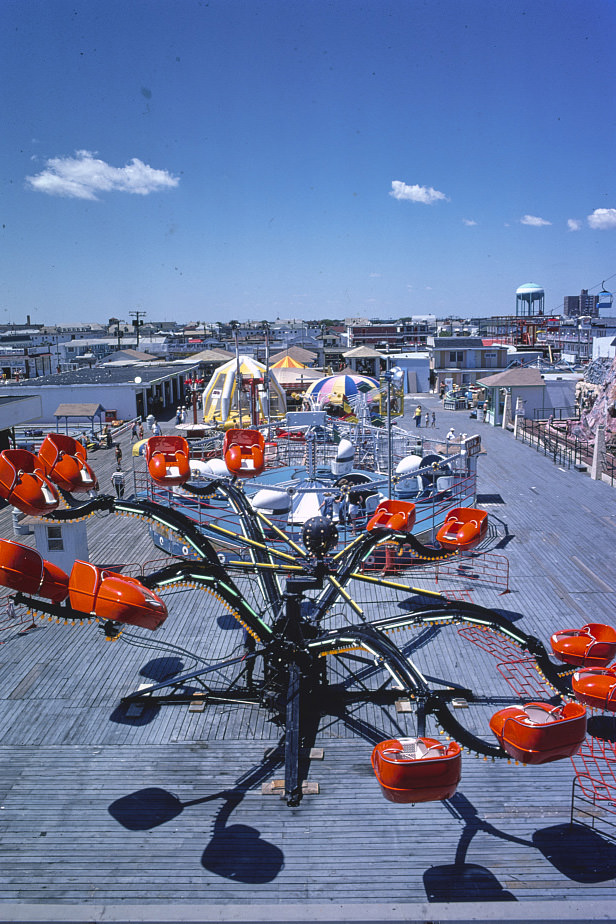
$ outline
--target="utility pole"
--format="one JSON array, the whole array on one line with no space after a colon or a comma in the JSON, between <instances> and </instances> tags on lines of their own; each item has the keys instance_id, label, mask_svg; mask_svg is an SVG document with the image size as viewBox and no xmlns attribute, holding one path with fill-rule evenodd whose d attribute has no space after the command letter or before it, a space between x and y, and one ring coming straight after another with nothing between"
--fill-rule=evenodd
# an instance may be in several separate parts
<instances>
[{"instance_id":1,"label":"utility pole","mask_svg":"<svg viewBox=\"0 0 616 924\"><path fill-rule=\"evenodd\" d=\"M269 336L270 326L268 321L263 321L261 325L264 331L265 341L265 364L264 387L265 400L267 401L267 439L271 440L271 414L270 403L271 393L270 370L270 359Z\"/></svg>"},{"instance_id":2,"label":"utility pole","mask_svg":"<svg viewBox=\"0 0 616 924\"><path fill-rule=\"evenodd\" d=\"M236 388L238 409L239 421L239 427L241 430L243 426L242 419L242 383L241 368L239 352L239 348L238 331L239 325L237 321L233 320L230 322L230 326L233 332L235 344L236 362Z\"/></svg>"},{"instance_id":3,"label":"utility pole","mask_svg":"<svg viewBox=\"0 0 616 924\"><path fill-rule=\"evenodd\" d=\"M145 311L136 310L134 311L130 311L129 315L134 318L132 323L136 333L136 345L138 349L139 343L139 332L140 328L143 324L143 321L139 318L146 315Z\"/></svg>"}]
</instances>

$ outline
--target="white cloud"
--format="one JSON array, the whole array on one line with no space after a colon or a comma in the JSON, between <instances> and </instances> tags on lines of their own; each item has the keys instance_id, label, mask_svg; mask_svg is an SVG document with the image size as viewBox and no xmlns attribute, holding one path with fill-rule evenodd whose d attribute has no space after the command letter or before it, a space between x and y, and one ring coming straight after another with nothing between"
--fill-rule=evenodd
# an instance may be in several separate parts
<instances>
[{"instance_id":1,"label":"white cloud","mask_svg":"<svg viewBox=\"0 0 616 924\"><path fill-rule=\"evenodd\" d=\"M114 167L95 157L92 152L81 150L76 152L74 157L56 157L47 160L43 171L34 176L27 177L26 181L32 189L51 195L92 200L98 200L98 193L117 191L133 194L144 195L166 188L174 188L180 181L165 170L154 169L135 157L124 167Z\"/></svg>"},{"instance_id":2,"label":"white cloud","mask_svg":"<svg viewBox=\"0 0 616 924\"><path fill-rule=\"evenodd\" d=\"M587 217L588 224L592 229L599 230L608 230L616 227L616 209L612 208L598 208L600 209L595 209L593 213Z\"/></svg>"},{"instance_id":3,"label":"white cloud","mask_svg":"<svg viewBox=\"0 0 616 924\"><path fill-rule=\"evenodd\" d=\"M398 200L410 201L425 204L432 204L439 200L449 201L448 197L443 193L430 187L415 185L408 185L401 181L392 181L392 189L389 194L394 198Z\"/></svg>"},{"instance_id":4,"label":"white cloud","mask_svg":"<svg viewBox=\"0 0 616 924\"><path fill-rule=\"evenodd\" d=\"M581 229L582 225L581 221L574 219L568 219L567 224L569 231L577 231Z\"/></svg>"},{"instance_id":5,"label":"white cloud","mask_svg":"<svg viewBox=\"0 0 616 924\"><path fill-rule=\"evenodd\" d=\"M477 222L475 220L463 219L462 220L465 225L469 227L476 226Z\"/></svg>"},{"instance_id":6,"label":"white cloud","mask_svg":"<svg viewBox=\"0 0 616 924\"><path fill-rule=\"evenodd\" d=\"M547 226L551 225L551 222L536 216L526 214L520 219L520 223L524 225L536 227Z\"/></svg>"}]
</instances>

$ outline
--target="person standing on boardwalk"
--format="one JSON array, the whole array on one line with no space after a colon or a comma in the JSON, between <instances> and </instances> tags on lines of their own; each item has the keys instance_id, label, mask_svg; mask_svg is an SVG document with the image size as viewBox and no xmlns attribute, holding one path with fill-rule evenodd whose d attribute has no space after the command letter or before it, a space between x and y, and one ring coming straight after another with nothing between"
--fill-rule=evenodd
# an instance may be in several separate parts
<instances>
[{"instance_id":1,"label":"person standing on boardwalk","mask_svg":"<svg viewBox=\"0 0 616 924\"><path fill-rule=\"evenodd\" d=\"M432 411L431 422L432 429L436 427L436 415L435 411Z\"/></svg>"},{"instance_id":2,"label":"person standing on boardwalk","mask_svg":"<svg viewBox=\"0 0 616 924\"><path fill-rule=\"evenodd\" d=\"M341 492L335 496L335 509L337 513L339 523L342 525L346 524L348 516L348 502L347 495Z\"/></svg>"},{"instance_id":3,"label":"person standing on boardwalk","mask_svg":"<svg viewBox=\"0 0 616 924\"><path fill-rule=\"evenodd\" d=\"M138 435L140 441L144 438L144 432L143 425L144 424L140 423L138 429Z\"/></svg>"},{"instance_id":4,"label":"person standing on boardwalk","mask_svg":"<svg viewBox=\"0 0 616 924\"><path fill-rule=\"evenodd\" d=\"M137 440L138 432L138 427L137 420L135 420L132 425L131 436L131 441L135 441Z\"/></svg>"},{"instance_id":5,"label":"person standing on boardwalk","mask_svg":"<svg viewBox=\"0 0 616 924\"><path fill-rule=\"evenodd\" d=\"M329 492L326 492L320 505L320 509L322 513L325 518L332 519L333 516L334 500L333 494Z\"/></svg>"},{"instance_id":6,"label":"person standing on boardwalk","mask_svg":"<svg viewBox=\"0 0 616 924\"><path fill-rule=\"evenodd\" d=\"M112 484L116 491L117 499L123 498L125 487L125 477L119 463L118 464L116 471L112 474L111 479Z\"/></svg>"},{"instance_id":7,"label":"person standing on boardwalk","mask_svg":"<svg viewBox=\"0 0 616 924\"><path fill-rule=\"evenodd\" d=\"M420 405L417 405L414 414L415 423L416 427L420 427L421 426L421 422L422 410Z\"/></svg>"},{"instance_id":8,"label":"person standing on boardwalk","mask_svg":"<svg viewBox=\"0 0 616 924\"><path fill-rule=\"evenodd\" d=\"M425 427L428 428L429 426L430 418L429 413L430 412L426 411L425 418Z\"/></svg>"},{"instance_id":9,"label":"person standing on boardwalk","mask_svg":"<svg viewBox=\"0 0 616 924\"><path fill-rule=\"evenodd\" d=\"M118 467L120 466L122 459L122 450L119 444L115 444L115 450L116 460Z\"/></svg>"}]
</instances>

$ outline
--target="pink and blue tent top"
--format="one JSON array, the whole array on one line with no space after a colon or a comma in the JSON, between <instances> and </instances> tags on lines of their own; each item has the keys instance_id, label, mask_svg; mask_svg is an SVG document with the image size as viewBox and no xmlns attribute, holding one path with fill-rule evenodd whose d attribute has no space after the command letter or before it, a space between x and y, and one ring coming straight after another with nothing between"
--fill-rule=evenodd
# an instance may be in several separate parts
<instances>
[{"instance_id":1,"label":"pink and blue tent top","mask_svg":"<svg viewBox=\"0 0 616 924\"><path fill-rule=\"evenodd\" d=\"M326 377L311 384L305 393L305 397L311 399L320 405L328 404L341 404L362 393L367 394L380 386L377 380L368 376L356 374L341 374Z\"/></svg>"}]
</instances>

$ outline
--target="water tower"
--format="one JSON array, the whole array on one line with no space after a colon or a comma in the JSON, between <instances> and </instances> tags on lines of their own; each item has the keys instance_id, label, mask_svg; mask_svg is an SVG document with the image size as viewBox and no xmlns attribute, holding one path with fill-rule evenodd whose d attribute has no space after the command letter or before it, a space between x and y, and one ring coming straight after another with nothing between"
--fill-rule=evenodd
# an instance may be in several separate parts
<instances>
[{"instance_id":1,"label":"water tower","mask_svg":"<svg viewBox=\"0 0 616 924\"><path fill-rule=\"evenodd\" d=\"M544 292L543 288L533 283L529 283L521 286L516 290L516 316L521 317L525 317L544 314Z\"/></svg>"}]
</instances>

